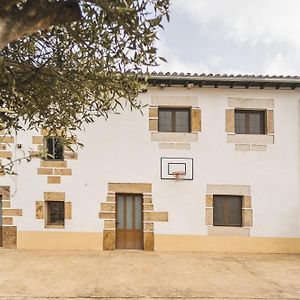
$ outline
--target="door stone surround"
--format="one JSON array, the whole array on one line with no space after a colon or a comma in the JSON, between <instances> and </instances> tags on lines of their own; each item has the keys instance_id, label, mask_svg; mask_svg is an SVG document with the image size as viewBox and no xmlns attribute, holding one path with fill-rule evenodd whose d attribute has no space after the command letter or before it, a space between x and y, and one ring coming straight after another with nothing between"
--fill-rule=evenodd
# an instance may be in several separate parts
<instances>
[{"instance_id":1,"label":"door stone surround","mask_svg":"<svg viewBox=\"0 0 300 300\"><path fill-rule=\"evenodd\" d=\"M103 250L116 250L116 194L120 193L127 194L125 193L134 194L141 194L143 197L143 249L147 251L154 251L154 222L168 222L168 212L154 212L154 206L152 200L152 184L148 183L108 183L108 191L106 199L106 202L102 202L99 215L99 218L104 219L103 242Z\"/></svg>"}]
</instances>

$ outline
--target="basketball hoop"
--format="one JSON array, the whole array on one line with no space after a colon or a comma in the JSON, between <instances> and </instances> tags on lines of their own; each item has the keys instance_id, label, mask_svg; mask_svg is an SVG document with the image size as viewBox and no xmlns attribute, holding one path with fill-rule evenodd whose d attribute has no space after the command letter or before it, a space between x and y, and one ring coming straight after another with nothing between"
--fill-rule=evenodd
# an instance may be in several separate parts
<instances>
[{"instance_id":1,"label":"basketball hoop","mask_svg":"<svg viewBox=\"0 0 300 300\"><path fill-rule=\"evenodd\" d=\"M172 174L175 179L175 181L178 181L183 180L186 174L184 171L175 171L173 172L172 173Z\"/></svg>"}]
</instances>

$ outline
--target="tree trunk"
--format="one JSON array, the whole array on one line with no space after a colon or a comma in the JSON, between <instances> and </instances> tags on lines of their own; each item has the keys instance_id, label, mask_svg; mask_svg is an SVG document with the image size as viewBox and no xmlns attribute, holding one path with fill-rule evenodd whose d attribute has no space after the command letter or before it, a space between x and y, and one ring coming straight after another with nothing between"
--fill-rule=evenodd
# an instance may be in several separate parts
<instances>
[{"instance_id":1,"label":"tree trunk","mask_svg":"<svg viewBox=\"0 0 300 300\"><path fill-rule=\"evenodd\" d=\"M79 4L77 0L64 0L57 2L48 2L48 0L27 0L24 6L21 10L12 10L7 1L3 1L2 11L0 18L0 49L2 49L9 43L17 40L25 36L28 36L40 30L48 29L52 25L57 25L79 20L81 17L81 12ZM11 1L10 4L15 3L17 1Z\"/></svg>"}]
</instances>

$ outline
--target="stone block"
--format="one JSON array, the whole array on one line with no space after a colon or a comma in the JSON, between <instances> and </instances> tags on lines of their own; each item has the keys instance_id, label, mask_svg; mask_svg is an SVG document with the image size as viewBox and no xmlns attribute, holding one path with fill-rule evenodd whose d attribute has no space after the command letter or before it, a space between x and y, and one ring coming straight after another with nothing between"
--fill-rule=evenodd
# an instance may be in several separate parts
<instances>
[{"instance_id":1,"label":"stone block","mask_svg":"<svg viewBox=\"0 0 300 300\"><path fill-rule=\"evenodd\" d=\"M252 207L252 203L251 196L244 196L243 198L242 207L245 208L250 208Z\"/></svg>"},{"instance_id":2,"label":"stone block","mask_svg":"<svg viewBox=\"0 0 300 300\"><path fill-rule=\"evenodd\" d=\"M238 151L250 151L250 145L248 144L236 144L235 146L235 150Z\"/></svg>"},{"instance_id":3,"label":"stone block","mask_svg":"<svg viewBox=\"0 0 300 300\"><path fill-rule=\"evenodd\" d=\"M52 175L53 173L53 169L51 168L38 168L37 170L37 174L40 175Z\"/></svg>"},{"instance_id":4,"label":"stone block","mask_svg":"<svg viewBox=\"0 0 300 300\"><path fill-rule=\"evenodd\" d=\"M48 176L47 179L48 184L60 184L61 182L61 177L59 176Z\"/></svg>"},{"instance_id":5,"label":"stone block","mask_svg":"<svg viewBox=\"0 0 300 300\"><path fill-rule=\"evenodd\" d=\"M150 107L149 110L149 118L158 118L158 107Z\"/></svg>"},{"instance_id":6,"label":"stone block","mask_svg":"<svg viewBox=\"0 0 300 300\"><path fill-rule=\"evenodd\" d=\"M149 119L149 130L152 131L158 131L158 119Z\"/></svg>"},{"instance_id":7,"label":"stone block","mask_svg":"<svg viewBox=\"0 0 300 300\"><path fill-rule=\"evenodd\" d=\"M12 157L12 152L10 151L0 151L0 158L4 158L11 159Z\"/></svg>"},{"instance_id":8,"label":"stone block","mask_svg":"<svg viewBox=\"0 0 300 300\"><path fill-rule=\"evenodd\" d=\"M72 219L72 203L70 202L65 202L65 219L68 220Z\"/></svg>"},{"instance_id":9,"label":"stone block","mask_svg":"<svg viewBox=\"0 0 300 300\"><path fill-rule=\"evenodd\" d=\"M12 225L13 223L13 218L11 217L2 217L2 225Z\"/></svg>"},{"instance_id":10,"label":"stone block","mask_svg":"<svg viewBox=\"0 0 300 300\"><path fill-rule=\"evenodd\" d=\"M69 176L73 175L72 174L72 169L68 168L55 168L54 171L54 175Z\"/></svg>"},{"instance_id":11,"label":"stone block","mask_svg":"<svg viewBox=\"0 0 300 300\"><path fill-rule=\"evenodd\" d=\"M270 134L274 134L274 114L273 110L268 110L267 113L267 133Z\"/></svg>"},{"instance_id":12,"label":"stone block","mask_svg":"<svg viewBox=\"0 0 300 300\"><path fill-rule=\"evenodd\" d=\"M108 186L108 190L111 191L118 193L142 193L146 192L151 193L152 189L152 185L149 183L109 183Z\"/></svg>"},{"instance_id":13,"label":"stone block","mask_svg":"<svg viewBox=\"0 0 300 300\"><path fill-rule=\"evenodd\" d=\"M2 242L3 248L12 249L16 248L17 246L17 227L15 226L3 226L2 229Z\"/></svg>"},{"instance_id":14,"label":"stone block","mask_svg":"<svg viewBox=\"0 0 300 300\"><path fill-rule=\"evenodd\" d=\"M102 211L109 212L115 212L116 206L115 208L115 203L109 202L111 203L106 202L102 202L104 203L101 203L101 211L104 212Z\"/></svg>"},{"instance_id":15,"label":"stone block","mask_svg":"<svg viewBox=\"0 0 300 300\"><path fill-rule=\"evenodd\" d=\"M159 148L162 149L174 149L174 143L159 143Z\"/></svg>"},{"instance_id":16,"label":"stone block","mask_svg":"<svg viewBox=\"0 0 300 300\"><path fill-rule=\"evenodd\" d=\"M103 250L115 250L116 246L116 231L112 230L104 230L103 233Z\"/></svg>"},{"instance_id":17,"label":"stone block","mask_svg":"<svg viewBox=\"0 0 300 300\"><path fill-rule=\"evenodd\" d=\"M251 150L254 151L266 151L267 149L267 145L257 145L253 144L255 145L251 145Z\"/></svg>"},{"instance_id":18,"label":"stone block","mask_svg":"<svg viewBox=\"0 0 300 300\"><path fill-rule=\"evenodd\" d=\"M144 250L147 251L154 251L154 233L152 232L144 232Z\"/></svg>"},{"instance_id":19,"label":"stone block","mask_svg":"<svg viewBox=\"0 0 300 300\"><path fill-rule=\"evenodd\" d=\"M104 219L110 219L114 220L116 216L115 217L115 212L100 212L99 214L99 218Z\"/></svg>"},{"instance_id":20,"label":"stone block","mask_svg":"<svg viewBox=\"0 0 300 300\"><path fill-rule=\"evenodd\" d=\"M206 207L213 207L213 195L206 195Z\"/></svg>"},{"instance_id":21,"label":"stone block","mask_svg":"<svg viewBox=\"0 0 300 300\"><path fill-rule=\"evenodd\" d=\"M208 225L213 225L213 208L206 208L205 224Z\"/></svg>"},{"instance_id":22,"label":"stone block","mask_svg":"<svg viewBox=\"0 0 300 300\"><path fill-rule=\"evenodd\" d=\"M14 143L14 137L6 135L5 136L1 136L0 139L0 143L11 144L9 143Z\"/></svg>"},{"instance_id":23,"label":"stone block","mask_svg":"<svg viewBox=\"0 0 300 300\"><path fill-rule=\"evenodd\" d=\"M161 222L167 222L168 220L168 212L145 212L144 215L144 221L148 221Z\"/></svg>"},{"instance_id":24,"label":"stone block","mask_svg":"<svg viewBox=\"0 0 300 300\"><path fill-rule=\"evenodd\" d=\"M115 230L116 228L116 221L114 220L104 220L104 228L105 230L110 229L111 229Z\"/></svg>"},{"instance_id":25,"label":"stone block","mask_svg":"<svg viewBox=\"0 0 300 300\"><path fill-rule=\"evenodd\" d=\"M51 160L45 161L41 160L41 167L52 168L63 168L67 167L67 161L61 161Z\"/></svg>"},{"instance_id":26,"label":"stone block","mask_svg":"<svg viewBox=\"0 0 300 300\"><path fill-rule=\"evenodd\" d=\"M22 216L22 209L16 209L10 208L8 209L2 209L2 215L5 216Z\"/></svg>"},{"instance_id":27,"label":"stone block","mask_svg":"<svg viewBox=\"0 0 300 300\"><path fill-rule=\"evenodd\" d=\"M2 200L10 200L10 187L8 186L0 186L0 195L2 196Z\"/></svg>"},{"instance_id":28,"label":"stone block","mask_svg":"<svg viewBox=\"0 0 300 300\"><path fill-rule=\"evenodd\" d=\"M234 133L235 131L235 120L234 109L226 109L225 128L227 133Z\"/></svg>"},{"instance_id":29,"label":"stone block","mask_svg":"<svg viewBox=\"0 0 300 300\"><path fill-rule=\"evenodd\" d=\"M154 223L150 222L144 222L144 231L148 231L153 232L154 230Z\"/></svg>"},{"instance_id":30,"label":"stone block","mask_svg":"<svg viewBox=\"0 0 300 300\"><path fill-rule=\"evenodd\" d=\"M175 149L180 150L190 150L191 148L191 144L189 143L176 143L175 145Z\"/></svg>"},{"instance_id":31,"label":"stone block","mask_svg":"<svg viewBox=\"0 0 300 300\"><path fill-rule=\"evenodd\" d=\"M243 227L251 227L253 226L252 217L252 209L242 209L242 223Z\"/></svg>"},{"instance_id":32,"label":"stone block","mask_svg":"<svg viewBox=\"0 0 300 300\"><path fill-rule=\"evenodd\" d=\"M191 111L191 130L194 132L200 132L201 130L201 110L199 109L194 109L194 107Z\"/></svg>"},{"instance_id":33,"label":"stone block","mask_svg":"<svg viewBox=\"0 0 300 300\"><path fill-rule=\"evenodd\" d=\"M66 159L73 160L77 160L78 158L78 154L74 152L65 152L64 154L64 158Z\"/></svg>"},{"instance_id":34,"label":"stone block","mask_svg":"<svg viewBox=\"0 0 300 300\"><path fill-rule=\"evenodd\" d=\"M65 201L65 193L63 192L44 192L44 200L47 201Z\"/></svg>"},{"instance_id":35,"label":"stone block","mask_svg":"<svg viewBox=\"0 0 300 300\"><path fill-rule=\"evenodd\" d=\"M44 219L44 212L45 202L43 201L36 201L36 219Z\"/></svg>"},{"instance_id":36,"label":"stone block","mask_svg":"<svg viewBox=\"0 0 300 300\"><path fill-rule=\"evenodd\" d=\"M32 143L35 144L43 144L44 142L44 137L42 136L33 136L32 139Z\"/></svg>"}]
</instances>

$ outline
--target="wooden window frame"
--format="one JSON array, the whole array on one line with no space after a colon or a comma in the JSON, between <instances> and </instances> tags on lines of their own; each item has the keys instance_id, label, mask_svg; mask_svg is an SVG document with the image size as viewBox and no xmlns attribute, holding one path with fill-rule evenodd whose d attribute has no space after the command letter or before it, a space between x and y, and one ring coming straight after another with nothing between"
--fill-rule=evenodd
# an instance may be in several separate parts
<instances>
[{"instance_id":1,"label":"wooden window frame","mask_svg":"<svg viewBox=\"0 0 300 300\"><path fill-rule=\"evenodd\" d=\"M54 145L53 149L54 155L54 157L52 157L48 156L48 149L47 140L50 139L57 140L61 140L61 138L56 136L48 136L50 137L45 137L44 140L45 155L45 159L43 160L50 161L64 161L64 151L63 147L64 147L62 143L62 158L55 158L55 154L56 150ZM55 143L53 144L55 145Z\"/></svg>"},{"instance_id":2,"label":"wooden window frame","mask_svg":"<svg viewBox=\"0 0 300 300\"><path fill-rule=\"evenodd\" d=\"M236 121L233 122L235 123L234 129L235 133L236 134L251 134L266 135L267 133L267 125L266 127L267 121L267 111L265 110L259 110L251 109L253 110L241 109L235 109L234 112L234 120L236 120L235 119L236 113L245 113L245 132L243 133L238 133L236 125L237 127ZM261 113L263 116L263 124L259 124L264 126L262 126L263 130L263 133L251 133L249 127L250 129L250 125L249 116L251 113Z\"/></svg>"},{"instance_id":3,"label":"wooden window frame","mask_svg":"<svg viewBox=\"0 0 300 300\"><path fill-rule=\"evenodd\" d=\"M243 227L243 196L237 195L213 195L213 204L212 202L213 210L213 226L230 227ZM240 215L240 223L238 224L229 224L224 222L224 224L217 223L215 219L215 209L216 211L215 202L215 197L222 197L226 198L233 197L238 197L240 200L240 208L241 206ZM223 212L224 216L225 216L224 219L226 219L226 212ZM226 200L229 201L231 200Z\"/></svg>"},{"instance_id":4,"label":"wooden window frame","mask_svg":"<svg viewBox=\"0 0 300 300\"><path fill-rule=\"evenodd\" d=\"M159 107L158 110L158 132L170 132L187 133L191 133L192 124L191 123L191 107ZM188 113L188 131L176 131L176 112L178 111L187 111ZM172 115L171 118L171 131L161 131L160 128L160 111L170 111Z\"/></svg>"},{"instance_id":5,"label":"wooden window frame","mask_svg":"<svg viewBox=\"0 0 300 300\"><path fill-rule=\"evenodd\" d=\"M46 201L46 214L45 223L45 227L50 228L64 228L65 224L66 217L65 213L65 202L63 201ZM49 205L53 204L51 203L62 203L63 209L63 213L64 217L63 224L56 224L50 223L50 209Z\"/></svg>"}]
</instances>

